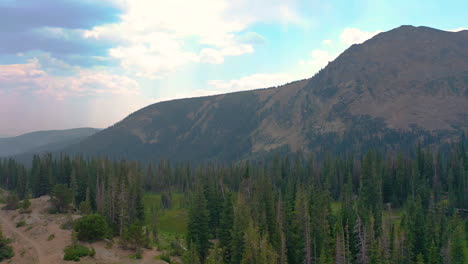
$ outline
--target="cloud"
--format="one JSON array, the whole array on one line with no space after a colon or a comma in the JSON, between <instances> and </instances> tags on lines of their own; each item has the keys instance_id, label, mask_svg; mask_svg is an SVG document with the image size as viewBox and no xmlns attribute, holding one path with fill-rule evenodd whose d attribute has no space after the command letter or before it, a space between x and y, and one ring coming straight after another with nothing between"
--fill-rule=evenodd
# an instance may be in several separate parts
<instances>
[{"instance_id":1,"label":"cloud","mask_svg":"<svg viewBox=\"0 0 468 264\"><path fill-rule=\"evenodd\" d=\"M332 43L332 40L327 39L325 40L324 41L323 39L322 44L327 45L328 45Z\"/></svg>"},{"instance_id":2,"label":"cloud","mask_svg":"<svg viewBox=\"0 0 468 264\"><path fill-rule=\"evenodd\" d=\"M121 120L130 113L155 102L154 99L137 94L99 94L95 96L86 98L86 100L78 100L74 97L66 97L61 100L48 96L38 96L35 94L31 95L15 91L5 92L0 97L0 134L16 135L32 131L56 129L64 129L80 127L91 127L104 128Z\"/></svg>"},{"instance_id":3,"label":"cloud","mask_svg":"<svg viewBox=\"0 0 468 264\"><path fill-rule=\"evenodd\" d=\"M49 68L59 66L68 71L72 70L72 75L54 75L47 72L47 66L43 67L37 58L29 60L27 63L22 64L0 65L0 87L7 92L14 92L21 91L44 95L61 100L70 96L93 96L103 94L139 94L139 84L128 77L110 73L103 70L98 71L69 66L62 62L55 60L49 61Z\"/></svg>"},{"instance_id":4,"label":"cloud","mask_svg":"<svg viewBox=\"0 0 468 264\"><path fill-rule=\"evenodd\" d=\"M221 93L250 90L255 89L266 88L278 86L293 81L297 80L295 76L285 73L278 73L274 74L255 74L243 77L239 79L227 80L212 80L207 82L213 92Z\"/></svg>"},{"instance_id":5,"label":"cloud","mask_svg":"<svg viewBox=\"0 0 468 264\"><path fill-rule=\"evenodd\" d=\"M20 1L0 1L0 32L6 32L10 31L14 32L23 31L27 31L31 29L45 27L54 27L76 29L90 28L97 25L117 21L121 11L109 2L103 1L77 0L70 0L66 1L60 0L24 0Z\"/></svg>"},{"instance_id":6,"label":"cloud","mask_svg":"<svg viewBox=\"0 0 468 264\"><path fill-rule=\"evenodd\" d=\"M312 74L323 68L330 62L334 60L338 55L338 53L331 53L327 51L318 49L314 49L310 54L310 59L306 60L302 60L298 63L302 65L306 65L310 66L310 69Z\"/></svg>"},{"instance_id":7,"label":"cloud","mask_svg":"<svg viewBox=\"0 0 468 264\"><path fill-rule=\"evenodd\" d=\"M222 64L224 61L224 56L222 52L218 50L210 48L204 48L200 53L200 58L201 62L205 63L216 64Z\"/></svg>"},{"instance_id":8,"label":"cloud","mask_svg":"<svg viewBox=\"0 0 468 264\"><path fill-rule=\"evenodd\" d=\"M463 27L459 28L450 30L447 31L455 32L464 31L464 30L468 30L468 28L464 28Z\"/></svg>"},{"instance_id":9,"label":"cloud","mask_svg":"<svg viewBox=\"0 0 468 264\"><path fill-rule=\"evenodd\" d=\"M264 38L257 33L251 32L244 33L248 26L258 22L272 22L300 24L302 19L292 8L283 1L275 0L270 1L262 0L253 3L249 1L205 0L195 1L175 0L171 1L159 0L150 1L138 0L119 0L115 2L124 10L119 22L98 26L84 32L83 36L88 39L105 40L116 43L116 47L109 50L109 56L119 60L122 66L134 75L154 79L162 78L186 64L191 63L207 63L220 64L224 62L226 56L238 56L254 52L254 45L258 45L264 42ZM296 1L287 1L292 3Z\"/></svg>"},{"instance_id":10,"label":"cloud","mask_svg":"<svg viewBox=\"0 0 468 264\"><path fill-rule=\"evenodd\" d=\"M3 42L0 46L0 55L5 55L38 51L48 52L66 61L73 62L67 58L82 56L104 56L112 44L108 42L86 39L82 36L84 31L98 25L117 22L121 13L114 3L107 1L75 0L40 0L42 1L32 0L8 1L0 1L0 38ZM97 60L88 60L87 64L100 64ZM77 64L86 60L77 60Z\"/></svg>"},{"instance_id":11,"label":"cloud","mask_svg":"<svg viewBox=\"0 0 468 264\"><path fill-rule=\"evenodd\" d=\"M240 43L254 45L261 45L265 43L266 41L266 39L261 35L255 32L247 32L247 33L240 35L237 37L237 41Z\"/></svg>"},{"instance_id":12,"label":"cloud","mask_svg":"<svg viewBox=\"0 0 468 264\"><path fill-rule=\"evenodd\" d=\"M340 36L340 40L344 43L348 45L359 44L364 42L365 41L382 32L382 31L369 32L363 31L357 28L345 28Z\"/></svg>"}]
</instances>

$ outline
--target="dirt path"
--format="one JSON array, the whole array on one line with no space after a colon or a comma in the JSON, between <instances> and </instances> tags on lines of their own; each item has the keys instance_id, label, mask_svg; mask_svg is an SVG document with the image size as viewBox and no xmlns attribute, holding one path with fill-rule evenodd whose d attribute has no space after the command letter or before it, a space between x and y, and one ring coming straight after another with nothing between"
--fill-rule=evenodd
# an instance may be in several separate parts
<instances>
[{"instance_id":1,"label":"dirt path","mask_svg":"<svg viewBox=\"0 0 468 264\"><path fill-rule=\"evenodd\" d=\"M0 214L0 219L2 223L3 230L9 233L14 234L16 238L21 240L26 243L30 244L36 253L38 259L38 263L41 264L48 264L44 253L41 248L39 244L36 242L27 237L22 231L18 229L9 222L5 217Z\"/></svg>"}]
</instances>

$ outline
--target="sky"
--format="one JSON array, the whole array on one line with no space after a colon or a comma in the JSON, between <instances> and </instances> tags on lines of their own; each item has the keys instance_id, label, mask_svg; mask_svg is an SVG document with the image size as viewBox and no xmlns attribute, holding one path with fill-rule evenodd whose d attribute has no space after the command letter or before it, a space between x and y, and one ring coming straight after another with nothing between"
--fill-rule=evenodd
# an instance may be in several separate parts
<instances>
[{"instance_id":1,"label":"sky","mask_svg":"<svg viewBox=\"0 0 468 264\"><path fill-rule=\"evenodd\" d=\"M0 136L13 136L32 131L81 127L105 128L112 125L142 107L161 101L278 86L292 81L311 77L351 45L361 43L379 33L403 25L426 26L444 30L455 31L468 28L468 5L465 0L455 1L426 0L422 1L336 0L170 0L0 0Z\"/></svg>"}]
</instances>

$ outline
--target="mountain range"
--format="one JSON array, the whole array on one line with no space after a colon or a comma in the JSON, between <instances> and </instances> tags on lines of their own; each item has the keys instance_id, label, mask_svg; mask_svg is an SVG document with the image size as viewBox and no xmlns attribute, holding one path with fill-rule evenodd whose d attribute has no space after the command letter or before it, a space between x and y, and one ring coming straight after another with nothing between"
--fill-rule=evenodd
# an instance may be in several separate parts
<instances>
[{"instance_id":1,"label":"mountain range","mask_svg":"<svg viewBox=\"0 0 468 264\"><path fill-rule=\"evenodd\" d=\"M0 157L14 156L26 154L49 152L58 151L67 147L75 144L99 131L101 129L89 128L74 128L76 129L40 131L29 133L14 137L10 137L0 138Z\"/></svg>"},{"instance_id":2,"label":"mountain range","mask_svg":"<svg viewBox=\"0 0 468 264\"><path fill-rule=\"evenodd\" d=\"M419 143L439 146L453 141L468 130L468 31L451 32L425 27L403 26L377 35L361 44L353 45L311 78L276 87L204 97L183 99L156 103L133 113L118 123L86 138L78 144L65 148L67 152L144 160L162 159L203 161L210 160L228 161L268 156L277 153L288 153L301 152L305 154L363 152L373 148L394 151L404 151Z\"/></svg>"}]
</instances>

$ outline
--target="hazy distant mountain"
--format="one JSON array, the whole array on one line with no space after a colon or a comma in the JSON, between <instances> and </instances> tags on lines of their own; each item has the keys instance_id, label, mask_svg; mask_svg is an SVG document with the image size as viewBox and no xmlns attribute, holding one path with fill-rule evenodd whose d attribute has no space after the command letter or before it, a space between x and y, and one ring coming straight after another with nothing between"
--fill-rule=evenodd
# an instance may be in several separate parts
<instances>
[{"instance_id":1,"label":"hazy distant mountain","mask_svg":"<svg viewBox=\"0 0 468 264\"><path fill-rule=\"evenodd\" d=\"M448 32L425 27L403 26L375 36L362 44L352 46L312 78L288 84L281 87L213 96L163 102L148 106L130 115L119 123L88 138L70 151L146 160L161 158L180 160L233 160L282 152L322 153L327 152L364 151L370 148L405 150L420 141L424 144L438 144L449 141L468 129L468 31Z\"/></svg>"},{"instance_id":2,"label":"hazy distant mountain","mask_svg":"<svg viewBox=\"0 0 468 264\"><path fill-rule=\"evenodd\" d=\"M13 156L26 153L45 152L50 152L62 149L71 145L79 142L85 138L96 133L100 129L90 128L75 128L77 129L61 130L39 131L14 137L0 138L0 157Z\"/></svg>"}]
</instances>

